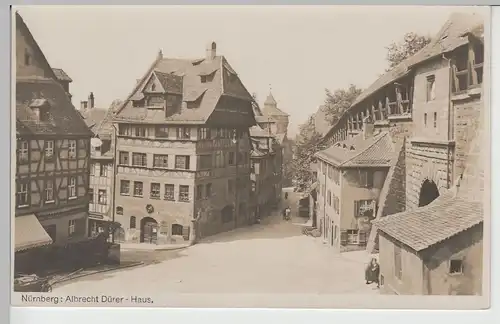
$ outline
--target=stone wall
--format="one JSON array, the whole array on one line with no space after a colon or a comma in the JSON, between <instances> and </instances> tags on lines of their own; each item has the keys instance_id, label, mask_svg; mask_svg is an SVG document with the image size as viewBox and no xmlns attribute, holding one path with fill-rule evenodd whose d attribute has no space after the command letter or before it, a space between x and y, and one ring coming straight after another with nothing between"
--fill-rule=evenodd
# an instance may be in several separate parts
<instances>
[{"instance_id":1,"label":"stone wall","mask_svg":"<svg viewBox=\"0 0 500 324\"><path fill-rule=\"evenodd\" d=\"M456 144L455 149L454 178L458 178L463 172L466 165L466 161L470 148L470 144L474 137L479 127L481 109L483 109L484 102L478 98L468 98L467 100L453 101L453 108L455 112L455 120L454 137ZM485 145L489 145L487 142Z\"/></svg>"},{"instance_id":2,"label":"stone wall","mask_svg":"<svg viewBox=\"0 0 500 324\"><path fill-rule=\"evenodd\" d=\"M433 181L437 186L440 194L451 186L452 168L452 149L447 145L428 142L414 142L406 145L407 149L406 156L406 210L412 210L418 207L422 185L425 180Z\"/></svg>"}]
</instances>

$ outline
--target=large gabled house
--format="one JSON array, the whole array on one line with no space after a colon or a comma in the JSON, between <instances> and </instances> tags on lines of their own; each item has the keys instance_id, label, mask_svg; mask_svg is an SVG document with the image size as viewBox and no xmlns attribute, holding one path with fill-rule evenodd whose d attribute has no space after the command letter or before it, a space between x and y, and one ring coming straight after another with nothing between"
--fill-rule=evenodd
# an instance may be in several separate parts
<instances>
[{"instance_id":1,"label":"large gabled house","mask_svg":"<svg viewBox=\"0 0 500 324\"><path fill-rule=\"evenodd\" d=\"M68 93L51 67L20 15L16 12L16 74L15 95L16 133L15 187L15 231L16 271L31 271L48 261L47 257L41 257L37 249L44 245L67 246L87 239L89 166L91 133L70 100Z\"/></svg>"},{"instance_id":2,"label":"large gabled house","mask_svg":"<svg viewBox=\"0 0 500 324\"><path fill-rule=\"evenodd\" d=\"M197 239L253 222L248 211L250 191L250 142L249 127L256 124L252 106L254 100L224 56L218 55L214 41L207 48L205 57L194 59L182 59L164 58L161 52L117 111L113 120L118 129L117 144L117 159L115 220L121 223L121 228L116 236L121 241L159 244L192 242Z\"/></svg>"}]
</instances>

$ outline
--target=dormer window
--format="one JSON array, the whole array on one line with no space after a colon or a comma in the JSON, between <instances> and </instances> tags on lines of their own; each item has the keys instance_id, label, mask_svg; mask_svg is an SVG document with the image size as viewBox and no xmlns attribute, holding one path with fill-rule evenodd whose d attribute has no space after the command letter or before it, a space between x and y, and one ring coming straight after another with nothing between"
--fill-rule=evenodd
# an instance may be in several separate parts
<instances>
[{"instance_id":1,"label":"dormer window","mask_svg":"<svg viewBox=\"0 0 500 324\"><path fill-rule=\"evenodd\" d=\"M29 106L34 113L35 113L37 120L42 121L47 121L49 118L49 111L50 107L49 102L45 99L34 99Z\"/></svg>"},{"instance_id":2,"label":"dormer window","mask_svg":"<svg viewBox=\"0 0 500 324\"><path fill-rule=\"evenodd\" d=\"M201 83L206 83L207 81L207 76L205 75L201 75L203 76L200 76Z\"/></svg>"},{"instance_id":3,"label":"dormer window","mask_svg":"<svg viewBox=\"0 0 500 324\"><path fill-rule=\"evenodd\" d=\"M343 144L343 148L346 149L347 147L347 145L345 144Z\"/></svg>"},{"instance_id":4,"label":"dormer window","mask_svg":"<svg viewBox=\"0 0 500 324\"><path fill-rule=\"evenodd\" d=\"M337 147L341 147L341 143L337 143L336 145Z\"/></svg>"},{"instance_id":5,"label":"dormer window","mask_svg":"<svg viewBox=\"0 0 500 324\"><path fill-rule=\"evenodd\" d=\"M351 145L349 149L351 150L355 150L355 147Z\"/></svg>"}]
</instances>

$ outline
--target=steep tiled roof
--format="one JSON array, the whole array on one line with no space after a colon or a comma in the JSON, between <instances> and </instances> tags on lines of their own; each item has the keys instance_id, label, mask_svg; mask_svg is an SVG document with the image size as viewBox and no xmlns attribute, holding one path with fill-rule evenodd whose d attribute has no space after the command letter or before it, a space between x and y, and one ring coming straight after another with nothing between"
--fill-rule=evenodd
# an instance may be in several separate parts
<instances>
[{"instance_id":1,"label":"steep tiled roof","mask_svg":"<svg viewBox=\"0 0 500 324\"><path fill-rule=\"evenodd\" d=\"M396 153L389 132L383 132L364 139L363 134L361 133L347 140L339 142L322 151L316 153L316 156L340 167L366 167L385 166L389 167Z\"/></svg>"},{"instance_id":2,"label":"steep tiled roof","mask_svg":"<svg viewBox=\"0 0 500 324\"><path fill-rule=\"evenodd\" d=\"M91 108L80 112L88 128L91 129L94 134L106 115L108 110L103 108Z\"/></svg>"},{"instance_id":3,"label":"steep tiled roof","mask_svg":"<svg viewBox=\"0 0 500 324\"><path fill-rule=\"evenodd\" d=\"M163 73L159 71L155 71L153 72L156 77L157 77L161 84L165 92L182 94L182 77L180 76L164 73Z\"/></svg>"},{"instance_id":4,"label":"steep tiled roof","mask_svg":"<svg viewBox=\"0 0 500 324\"><path fill-rule=\"evenodd\" d=\"M64 70L57 68L52 68L52 69L58 80L63 81L71 82L73 81L67 74Z\"/></svg>"},{"instance_id":5,"label":"steep tiled roof","mask_svg":"<svg viewBox=\"0 0 500 324\"><path fill-rule=\"evenodd\" d=\"M31 78L18 78L16 82L16 125L22 124L25 127L17 128L18 132L23 133L27 133L59 135L92 135L87 127L81 116L71 103L67 95L61 85L56 81L52 79ZM30 105L37 99L45 99L48 104L48 117L46 121L40 121L36 116Z\"/></svg>"},{"instance_id":6,"label":"steep tiled roof","mask_svg":"<svg viewBox=\"0 0 500 324\"><path fill-rule=\"evenodd\" d=\"M463 34L469 30L473 30L484 23L483 17L473 14L453 13L438 33L432 39L428 45L414 55L405 60L388 72L383 75L358 96L352 105L353 106L358 104L381 88L402 77L409 73L411 67L442 54L453 50L463 45L468 43L468 38Z\"/></svg>"},{"instance_id":7,"label":"steep tiled roof","mask_svg":"<svg viewBox=\"0 0 500 324\"><path fill-rule=\"evenodd\" d=\"M483 221L483 202L470 201L456 197L449 198L449 196L436 199L435 201L428 205L409 212L404 212L387 216L374 221L373 222L377 229L386 234L417 251L423 250L458 234L479 224Z\"/></svg>"},{"instance_id":8,"label":"steep tiled roof","mask_svg":"<svg viewBox=\"0 0 500 324\"><path fill-rule=\"evenodd\" d=\"M213 112L222 95L253 102L253 98L248 92L235 72L223 56L217 56L213 59L201 59L193 60L164 58L160 55L148 71L147 76L153 71L161 78L176 77L182 77L182 85L183 102L200 100L199 106L195 108L188 108L184 103L179 111L166 118L165 111L133 107L130 98L137 95L143 85L147 80L146 76L138 82L134 90L117 112L115 116L115 120L148 122L153 123L168 123L201 124L205 122ZM202 83L200 76L209 74L213 78L209 81Z\"/></svg>"}]
</instances>

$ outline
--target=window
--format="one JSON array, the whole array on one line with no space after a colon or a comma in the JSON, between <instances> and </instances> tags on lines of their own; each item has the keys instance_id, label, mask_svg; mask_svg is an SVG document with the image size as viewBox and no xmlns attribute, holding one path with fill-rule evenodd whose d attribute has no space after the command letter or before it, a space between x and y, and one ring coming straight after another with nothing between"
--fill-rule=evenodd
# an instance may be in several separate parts
<instances>
[{"instance_id":1,"label":"window","mask_svg":"<svg viewBox=\"0 0 500 324\"><path fill-rule=\"evenodd\" d=\"M31 65L31 56L27 49L25 49L24 58L24 65L28 66Z\"/></svg>"},{"instance_id":2,"label":"window","mask_svg":"<svg viewBox=\"0 0 500 324\"><path fill-rule=\"evenodd\" d=\"M424 113L424 127L427 127L427 113Z\"/></svg>"},{"instance_id":3,"label":"window","mask_svg":"<svg viewBox=\"0 0 500 324\"><path fill-rule=\"evenodd\" d=\"M210 130L211 129L202 127L198 129L198 138L199 140L210 139Z\"/></svg>"},{"instance_id":4,"label":"window","mask_svg":"<svg viewBox=\"0 0 500 324\"><path fill-rule=\"evenodd\" d=\"M122 124L120 124L119 127L118 131L119 135L128 135L132 134L130 132L131 128L130 125Z\"/></svg>"},{"instance_id":5,"label":"window","mask_svg":"<svg viewBox=\"0 0 500 324\"><path fill-rule=\"evenodd\" d=\"M129 152L125 152L121 151L119 153L119 164L122 165L129 165Z\"/></svg>"},{"instance_id":6,"label":"window","mask_svg":"<svg viewBox=\"0 0 500 324\"><path fill-rule=\"evenodd\" d=\"M200 78L201 83L206 83L207 81L207 76L205 75L201 75Z\"/></svg>"},{"instance_id":7,"label":"window","mask_svg":"<svg viewBox=\"0 0 500 324\"><path fill-rule=\"evenodd\" d=\"M333 199L333 203L334 209L337 215L338 214L340 213L339 202L339 198L334 195Z\"/></svg>"},{"instance_id":8,"label":"window","mask_svg":"<svg viewBox=\"0 0 500 324\"><path fill-rule=\"evenodd\" d=\"M333 170L333 179L336 185L339 185L340 183L340 173L339 169L335 168Z\"/></svg>"},{"instance_id":9,"label":"window","mask_svg":"<svg viewBox=\"0 0 500 324\"><path fill-rule=\"evenodd\" d=\"M177 139L190 139L190 128L186 127L178 127L177 130Z\"/></svg>"},{"instance_id":10,"label":"window","mask_svg":"<svg viewBox=\"0 0 500 324\"><path fill-rule=\"evenodd\" d=\"M103 177L107 177L108 175L108 164L101 164L100 167L100 176Z\"/></svg>"},{"instance_id":11,"label":"window","mask_svg":"<svg viewBox=\"0 0 500 324\"><path fill-rule=\"evenodd\" d=\"M100 189L98 192L98 204L103 205L107 205L107 191L105 190Z\"/></svg>"},{"instance_id":12,"label":"window","mask_svg":"<svg viewBox=\"0 0 500 324\"><path fill-rule=\"evenodd\" d=\"M53 159L54 155L54 141L46 141L45 146L45 159L48 160L49 160Z\"/></svg>"},{"instance_id":13,"label":"window","mask_svg":"<svg viewBox=\"0 0 500 324\"><path fill-rule=\"evenodd\" d=\"M395 273L396 279L397 277L400 281L402 278L402 262L401 247L398 245L394 245L394 257Z\"/></svg>"},{"instance_id":14,"label":"window","mask_svg":"<svg viewBox=\"0 0 500 324\"><path fill-rule=\"evenodd\" d=\"M141 197L143 196L143 183L138 181L134 181L134 196Z\"/></svg>"},{"instance_id":15,"label":"window","mask_svg":"<svg viewBox=\"0 0 500 324\"><path fill-rule=\"evenodd\" d=\"M18 159L20 162L24 162L28 161L28 150L29 150L27 141L21 141L20 143L19 141L18 155Z\"/></svg>"},{"instance_id":16,"label":"window","mask_svg":"<svg viewBox=\"0 0 500 324\"><path fill-rule=\"evenodd\" d=\"M452 274L462 274L464 269L463 262L463 260L459 259L451 259L449 263L449 273Z\"/></svg>"},{"instance_id":17,"label":"window","mask_svg":"<svg viewBox=\"0 0 500 324\"><path fill-rule=\"evenodd\" d=\"M427 76L427 101L430 101L435 100L436 96L435 89L435 76L433 75L429 75L431 76Z\"/></svg>"},{"instance_id":18,"label":"window","mask_svg":"<svg viewBox=\"0 0 500 324\"><path fill-rule=\"evenodd\" d=\"M74 177L70 177L68 183L68 195L70 199L76 197L76 178Z\"/></svg>"},{"instance_id":19,"label":"window","mask_svg":"<svg viewBox=\"0 0 500 324\"><path fill-rule=\"evenodd\" d=\"M128 180L120 180L120 194L123 195L129 195L130 189L130 181Z\"/></svg>"},{"instance_id":20,"label":"window","mask_svg":"<svg viewBox=\"0 0 500 324\"><path fill-rule=\"evenodd\" d=\"M332 204L332 195L330 190L328 190L328 205L331 206Z\"/></svg>"},{"instance_id":21,"label":"window","mask_svg":"<svg viewBox=\"0 0 500 324\"><path fill-rule=\"evenodd\" d=\"M177 155L175 158L175 168L178 169L183 169L188 170L190 167L190 156Z\"/></svg>"},{"instance_id":22,"label":"window","mask_svg":"<svg viewBox=\"0 0 500 324\"><path fill-rule=\"evenodd\" d=\"M225 167L225 165L224 152L220 151L216 151L215 154L215 168L220 168Z\"/></svg>"},{"instance_id":23,"label":"window","mask_svg":"<svg viewBox=\"0 0 500 324\"><path fill-rule=\"evenodd\" d=\"M189 200L189 186L185 185L180 185L179 188L179 201L184 202L188 202ZM208 186L207 184L207 188L208 190Z\"/></svg>"},{"instance_id":24,"label":"window","mask_svg":"<svg viewBox=\"0 0 500 324\"><path fill-rule=\"evenodd\" d=\"M17 204L16 202L17 207L23 207L28 205L28 183L17 183L17 194L16 196L17 200Z\"/></svg>"},{"instance_id":25,"label":"window","mask_svg":"<svg viewBox=\"0 0 500 324\"><path fill-rule=\"evenodd\" d=\"M358 230L347 230L347 243L350 244L358 244Z\"/></svg>"},{"instance_id":26,"label":"window","mask_svg":"<svg viewBox=\"0 0 500 324\"><path fill-rule=\"evenodd\" d=\"M437 128L437 112L434 112L433 117L434 115L433 127L436 128Z\"/></svg>"},{"instance_id":27,"label":"window","mask_svg":"<svg viewBox=\"0 0 500 324\"><path fill-rule=\"evenodd\" d=\"M76 230L76 220L72 219L74 220L69 220L68 229L68 235L70 235L70 236L74 234L75 234Z\"/></svg>"},{"instance_id":28,"label":"window","mask_svg":"<svg viewBox=\"0 0 500 324\"><path fill-rule=\"evenodd\" d=\"M160 183L151 183L150 194L150 198L155 199L160 199Z\"/></svg>"},{"instance_id":29,"label":"window","mask_svg":"<svg viewBox=\"0 0 500 324\"><path fill-rule=\"evenodd\" d=\"M90 165L90 175L93 176L95 175L95 165L96 164L92 163Z\"/></svg>"},{"instance_id":30,"label":"window","mask_svg":"<svg viewBox=\"0 0 500 324\"><path fill-rule=\"evenodd\" d=\"M197 185L196 190L196 199L199 200L203 198L203 186L201 185Z\"/></svg>"},{"instance_id":31,"label":"window","mask_svg":"<svg viewBox=\"0 0 500 324\"><path fill-rule=\"evenodd\" d=\"M164 199L167 200L173 201L175 200L174 197L175 197L174 192L174 185L172 184L165 184L165 188Z\"/></svg>"},{"instance_id":32,"label":"window","mask_svg":"<svg viewBox=\"0 0 500 324\"><path fill-rule=\"evenodd\" d=\"M360 170L359 173L359 180L360 186L367 188L372 188L373 186L373 181L374 175L373 171L369 170Z\"/></svg>"},{"instance_id":33,"label":"window","mask_svg":"<svg viewBox=\"0 0 500 324\"><path fill-rule=\"evenodd\" d=\"M136 137L146 137L146 127L140 126L136 126L135 129L135 133L134 133Z\"/></svg>"},{"instance_id":34,"label":"window","mask_svg":"<svg viewBox=\"0 0 500 324\"><path fill-rule=\"evenodd\" d=\"M134 216L130 216L130 219L129 226L131 229L135 229L136 227L136 217Z\"/></svg>"},{"instance_id":35,"label":"window","mask_svg":"<svg viewBox=\"0 0 500 324\"><path fill-rule=\"evenodd\" d=\"M151 91L155 91L156 90L156 86L153 82L151 85Z\"/></svg>"},{"instance_id":36,"label":"window","mask_svg":"<svg viewBox=\"0 0 500 324\"><path fill-rule=\"evenodd\" d=\"M146 153L132 153L132 165L135 166L140 166L144 167L147 166L147 157Z\"/></svg>"},{"instance_id":37,"label":"window","mask_svg":"<svg viewBox=\"0 0 500 324\"><path fill-rule=\"evenodd\" d=\"M89 188L88 191L87 196L88 194L89 203L92 203L93 205L94 201L94 190L91 188Z\"/></svg>"},{"instance_id":38,"label":"window","mask_svg":"<svg viewBox=\"0 0 500 324\"><path fill-rule=\"evenodd\" d=\"M372 216L374 211L373 200L358 200L354 201L354 217Z\"/></svg>"},{"instance_id":39,"label":"window","mask_svg":"<svg viewBox=\"0 0 500 324\"><path fill-rule=\"evenodd\" d=\"M209 197L211 197L212 193L212 184L210 183L209 182L206 186L206 195L207 199Z\"/></svg>"},{"instance_id":40,"label":"window","mask_svg":"<svg viewBox=\"0 0 500 324\"><path fill-rule=\"evenodd\" d=\"M211 169L212 167L212 155L200 155L200 164L199 169L203 170L206 169Z\"/></svg>"},{"instance_id":41,"label":"window","mask_svg":"<svg viewBox=\"0 0 500 324\"><path fill-rule=\"evenodd\" d=\"M168 138L169 136L169 132L168 127L164 126L156 126L155 129L155 137L160 138Z\"/></svg>"},{"instance_id":42,"label":"window","mask_svg":"<svg viewBox=\"0 0 500 324\"><path fill-rule=\"evenodd\" d=\"M76 140L69 140L68 147L68 156L71 160L72 159L76 158L77 153L76 155L77 150L76 149Z\"/></svg>"},{"instance_id":43,"label":"window","mask_svg":"<svg viewBox=\"0 0 500 324\"><path fill-rule=\"evenodd\" d=\"M162 168L168 168L168 155L164 155L154 154L153 157L153 167Z\"/></svg>"},{"instance_id":44,"label":"window","mask_svg":"<svg viewBox=\"0 0 500 324\"><path fill-rule=\"evenodd\" d=\"M229 152L229 165L234 165L234 152ZM256 163L254 162L252 162L252 165Z\"/></svg>"}]
</instances>

